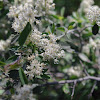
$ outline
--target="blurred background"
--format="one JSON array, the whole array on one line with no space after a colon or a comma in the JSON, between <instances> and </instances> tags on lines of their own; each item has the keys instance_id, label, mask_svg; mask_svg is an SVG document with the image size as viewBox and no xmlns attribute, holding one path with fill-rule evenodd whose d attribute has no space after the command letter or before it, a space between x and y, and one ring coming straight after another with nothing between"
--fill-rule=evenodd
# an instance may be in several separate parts
<instances>
[{"instance_id":1,"label":"blurred background","mask_svg":"<svg viewBox=\"0 0 100 100\"><path fill-rule=\"evenodd\" d=\"M65 18L67 15L71 15L72 12L77 10L79 7L82 0L54 0L54 1L56 5L56 10L58 13L59 14L62 7L65 7ZM94 0L95 4L100 6L100 0Z\"/></svg>"}]
</instances>

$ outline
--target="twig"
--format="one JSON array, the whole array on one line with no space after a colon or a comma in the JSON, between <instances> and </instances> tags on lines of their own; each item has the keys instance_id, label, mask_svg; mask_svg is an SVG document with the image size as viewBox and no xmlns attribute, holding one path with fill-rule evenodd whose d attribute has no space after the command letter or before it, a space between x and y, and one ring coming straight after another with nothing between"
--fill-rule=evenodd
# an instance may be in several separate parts
<instances>
[{"instance_id":1,"label":"twig","mask_svg":"<svg viewBox=\"0 0 100 100\"><path fill-rule=\"evenodd\" d=\"M97 82L96 80L91 90L89 96L88 94L89 99L91 97L94 90L97 83Z\"/></svg>"},{"instance_id":2,"label":"twig","mask_svg":"<svg viewBox=\"0 0 100 100\"><path fill-rule=\"evenodd\" d=\"M69 30L67 33L67 34L72 33L75 31L79 30L77 29L71 29L73 30Z\"/></svg>"},{"instance_id":3,"label":"twig","mask_svg":"<svg viewBox=\"0 0 100 100\"><path fill-rule=\"evenodd\" d=\"M90 76L87 71L81 60L80 59L81 66L83 69L83 70L87 76Z\"/></svg>"},{"instance_id":4,"label":"twig","mask_svg":"<svg viewBox=\"0 0 100 100\"><path fill-rule=\"evenodd\" d=\"M91 27L93 26L91 25L87 26L86 26L80 30L78 30L80 43L80 53L82 50L82 48L84 44L83 43L82 33L86 28Z\"/></svg>"},{"instance_id":5,"label":"twig","mask_svg":"<svg viewBox=\"0 0 100 100\"><path fill-rule=\"evenodd\" d=\"M79 31L81 34L86 28L91 27L94 25L90 25L86 26Z\"/></svg>"},{"instance_id":6,"label":"twig","mask_svg":"<svg viewBox=\"0 0 100 100\"><path fill-rule=\"evenodd\" d=\"M71 97L72 100L74 95L75 90L76 82L75 80L73 87Z\"/></svg>"},{"instance_id":7,"label":"twig","mask_svg":"<svg viewBox=\"0 0 100 100\"><path fill-rule=\"evenodd\" d=\"M4 66L5 73L6 72L9 70L9 66L15 65L16 64L20 64L20 62L21 56L19 56L15 61L9 64Z\"/></svg>"}]
</instances>

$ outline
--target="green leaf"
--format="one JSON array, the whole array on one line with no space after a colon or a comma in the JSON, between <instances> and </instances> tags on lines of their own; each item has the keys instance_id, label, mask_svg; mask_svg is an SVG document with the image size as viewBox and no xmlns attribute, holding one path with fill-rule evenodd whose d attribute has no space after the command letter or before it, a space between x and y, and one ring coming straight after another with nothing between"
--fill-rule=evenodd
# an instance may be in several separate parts
<instances>
[{"instance_id":1,"label":"green leaf","mask_svg":"<svg viewBox=\"0 0 100 100\"><path fill-rule=\"evenodd\" d=\"M41 75L41 77L45 79L50 79L50 76L45 74Z\"/></svg>"},{"instance_id":2,"label":"green leaf","mask_svg":"<svg viewBox=\"0 0 100 100\"><path fill-rule=\"evenodd\" d=\"M2 10L3 6L3 1L0 1L0 10Z\"/></svg>"},{"instance_id":3,"label":"green leaf","mask_svg":"<svg viewBox=\"0 0 100 100\"><path fill-rule=\"evenodd\" d=\"M73 28L73 26L71 24L69 27L68 25L68 30L74 29Z\"/></svg>"},{"instance_id":4,"label":"green leaf","mask_svg":"<svg viewBox=\"0 0 100 100\"><path fill-rule=\"evenodd\" d=\"M33 89L33 93L36 94L41 94L41 92L43 92L45 88L46 87L38 86L34 88Z\"/></svg>"},{"instance_id":5,"label":"green leaf","mask_svg":"<svg viewBox=\"0 0 100 100\"><path fill-rule=\"evenodd\" d=\"M94 34L90 33L86 33L88 34L83 34L82 37L84 38L88 38Z\"/></svg>"},{"instance_id":6,"label":"green leaf","mask_svg":"<svg viewBox=\"0 0 100 100\"><path fill-rule=\"evenodd\" d=\"M88 73L92 75L96 74L95 73L95 70L93 69L88 69Z\"/></svg>"},{"instance_id":7,"label":"green leaf","mask_svg":"<svg viewBox=\"0 0 100 100\"><path fill-rule=\"evenodd\" d=\"M55 29L55 25L53 23L51 29L52 33L54 33Z\"/></svg>"},{"instance_id":8,"label":"green leaf","mask_svg":"<svg viewBox=\"0 0 100 100\"><path fill-rule=\"evenodd\" d=\"M0 66L3 66L7 64L1 61L0 62Z\"/></svg>"},{"instance_id":9,"label":"green leaf","mask_svg":"<svg viewBox=\"0 0 100 100\"><path fill-rule=\"evenodd\" d=\"M20 67L20 63L19 65L17 62L9 66L9 69L12 70L16 69Z\"/></svg>"},{"instance_id":10,"label":"green leaf","mask_svg":"<svg viewBox=\"0 0 100 100\"><path fill-rule=\"evenodd\" d=\"M23 46L23 45L25 42L31 30L31 23L30 25L29 21L24 29L21 33L19 39L19 45L22 46Z\"/></svg>"},{"instance_id":11,"label":"green leaf","mask_svg":"<svg viewBox=\"0 0 100 100\"><path fill-rule=\"evenodd\" d=\"M70 24L69 22L69 26L71 26L75 24L75 22L71 22Z\"/></svg>"},{"instance_id":12,"label":"green leaf","mask_svg":"<svg viewBox=\"0 0 100 100\"><path fill-rule=\"evenodd\" d=\"M78 21L79 19L78 18L79 16L77 12L73 12L72 15L73 18Z\"/></svg>"},{"instance_id":13,"label":"green leaf","mask_svg":"<svg viewBox=\"0 0 100 100\"><path fill-rule=\"evenodd\" d=\"M65 28L61 27L58 27L57 29L63 32L65 32Z\"/></svg>"},{"instance_id":14,"label":"green leaf","mask_svg":"<svg viewBox=\"0 0 100 100\"><path fill-rule=\"evenodd\" d=\"M43 32L42 35L44 34L48 35L48 33L47 32Z\"/></svg>"},{"instance_id":15,"label":"green leaf","mask_svg":"<svg viewBox=\"0 0 100 100\"><path fill-rule=\"evenodd\" d=\"M59 16L55 15L52 15L52 17L56 18L54 19L59 19Z\"/></svg>"},{"instance_id":16,"label":"green leaf","mask_svg":"<svg viewBox=\"0 0 100 100\"><path fill-rule=\"evenodd\" d=\"M15 1L13 0L8 0L10 3Z\"/></svg>"},{"instance_id":17,"label":"green leaf","mask_svg":"<svg viewBox=\"0 0 100 100\"><path fill-rule=\"evenodd\" d=\"M43 71L43 74L49 70L47 69L43 69L42 73Z\"/></svg>"},{"instance_id":18,"label":"green leaf","mask_svg":"<svg viewBox=\"0 0 100 100\"><path fill-rule=\"evenodd\" d=\"M6 14L10 11L7 9L2 9L2 11L0 11L0 13L3 13L0 15L0 19L1 19L6 16Z\"/></svg>"},{"instance_id":19,"label":"green leaf","mask_svg":"<svg viewBox=\"0 0 100 100\"><path fill-rule=\"evenodd\" d=\"M56 19L63 20L64 17L57 15L50 15Z\"/></svg>"},{"instance_id":20,"label":"green leaf","mask_svg":"<svg viewBox=\"0 0 100 100\"><path fill-rule=\"evenodd\" d=\"M65 11L65 7L62 7L61 12L61 16L64 16Z\"/></svg>"},{"instance_id":21,"label":"green leaf","mask_svg":"<svg viewBox=\"0 0 100 100\"><path fill-rule=\"evenodd\" d=\"M17 59L17 57L19 56L15 55L10 57L6 60L8 61L12 61L11 62Z\"/></svg>"},{"instance_id":22,"label":"green leaf","mask_svg":"<svg viewBox=\"0 0 100 100\"><path fill-rule=\"evenodd\" d=\"M20 68L19 71L19 75L22 85L27 84L28 84L28 80L22 68Z\"/></svg>"},{"instance_id":23,"label":"green leaf","mask_svg":"<svg viewBox=\"0 0 100 100\"><path fill-rule=\"evenodd\" d=\"M0 90L0 94L1 96L4 92L4 90Z\"/></svg>"},{"instance_id":24,"label":"green leaf","mask_svg":"<svg viewBox=\"0 0 100 100\"><path fill-rule=\"evenodd\" d=\"M70 47L76 51L78 51L78 46L72 42L67 40L66 42L70 45Z\"/></svg>"},{"instance_id":25,"label":"green leaf","mask_svg":"<svg viewBox=\"0 0 100 100\"><path fill-rule=\"evenodd\" d=\"M11 88L10 90L11 94L14 94L15 91L14 88Z\"/></svg>"},{"instance_id":26,"label":"green leaf","mask_svg":"<svg viewBox=\"0 0 100 100\"><path fill-rule=\"evenodd\" d=\"M71 93L70 92L68 84L66 84L63 86L63 90L65 94Z\"/></svg>"},{"instance_id":27,"label":"green leaf","mask_svg":"<svg viewBox=\"0 0 100 100\"><path fill-rule=\"evenodd\" d=\"M95 52L93 48L90 48L90 57L89 57L91 61L92 61L96 63L96 57Z\"/></svg>"},{"instance_id":28,"label":"green leaf","mask_svg":"<svg viewBox=\"0 0 100 100\"><path fill-rule=\"evenodd\" d=\"M75 22L71 22L68 27L68 30L70 30L74 28L74 26L72 26L76 23Z\"/></svg>"}]
</instances>

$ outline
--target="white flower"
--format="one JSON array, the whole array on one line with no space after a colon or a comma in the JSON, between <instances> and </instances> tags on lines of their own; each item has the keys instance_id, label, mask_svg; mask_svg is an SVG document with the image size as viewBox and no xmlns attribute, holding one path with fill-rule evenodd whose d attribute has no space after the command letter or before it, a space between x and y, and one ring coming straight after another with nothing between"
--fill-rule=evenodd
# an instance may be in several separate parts
<instances>
[{"instance_id":1,"label":"white flower","mask_svg":"<svg viewBox=\"0 0 100 100\"><path fill-rule=\"evenodd\" d=\"M90 50L89 45L84 45L82 50L83 50L84 53L89 54Z\"/></svg>"},{"instance_id":2,"label":"white flower","mask_svg":"<svg viewBox=\"0 0 100 100\"><path fill-rule=\"evenodd\" d=\"M18 14L23 10L23 6L21 5L17 7L14 5L15 6L11 6L9 10L9 13L7 14L9 18L12 17L18 17Z\"/></svg>"},{"instance_id":3,"label":"white flower","mask_svg":"<svg viewBox=\"0 0 100 100\"><path fill-rule=\"evenodd\" d=\"M17 18L15 18L13 25L12 23L12 28L17 32L19 33L23 30L27 23L26 21L23 21Z\"/></svg>"},{"instance_id":4,"label":"white flower","mask_svg":"<svg viewBox=\"0 0 100 100\"><path fill-rule=\"evenodd\" d=\"M87 53L88 55L90 52L90 48L94 49L95 50L99 45L98 46L99 42L98 40L94 40L91 38L90 37L89 42L88 44L83 46L83 52Z\"/></svg>"},{"instance_id":5,"label":"white flower","mask_svg":"<svg viewBox=\"0 0 100 100\"><path fill-rule=\"evenodd\" d=\"M90 37L89 42L90 46L94 48L94 50L97 46L96 42L91 38Z\"/></svg>"},{"instance_id":6,"label":"white flower","mask_svg":"<svg viewBox=\"0 0 100 100\"><path fill-rule=\"evenodd\" d=\"M100 26L100 8L97 6L93 6L89 8L91 9L88 10L87 16L91 23L92 21L92 23L95 22Z\"/></svg>"}]
</instances>

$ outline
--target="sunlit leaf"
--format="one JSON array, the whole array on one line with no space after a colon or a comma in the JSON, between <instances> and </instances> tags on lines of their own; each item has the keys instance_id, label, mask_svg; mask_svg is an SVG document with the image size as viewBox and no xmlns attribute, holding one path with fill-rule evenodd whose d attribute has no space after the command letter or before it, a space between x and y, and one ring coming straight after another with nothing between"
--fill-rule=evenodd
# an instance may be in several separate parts
<instances>
[{"instance_id":1,"label":"sunlit leaf","mask_svg":"<svg viewBox=\"0 0 100 100\"><path fill-rule=\"evenodd\" d=\"M63 90L65 94L71 93L70 92L68 84L66 84L63 86Z\"/></svg>"},{"instance_id":2,"label":"sunlit leaf","mask_svg":"<svg viewBox=\"0 0 100 100\"><path fill-rule=\"evenodd\" d=\"M58 27L57 29L63 32L65 32L65 28L61 27Z\"/></svg>"},{"instance_id":3,"label":"sunlit leaf","mask_svg":"<svg viewBox=\"0 0 100 100\"><path fill-rule=\"evenodd\" d=\"M55 25L53 23L51 29L52 33L54 33L55 29Z\"/></svg>"},{"instance_id":4,"label":"sunlit leaf","mask_svg":"<svg viewBox=\"0 0 100 100\"><path fill-rule=\"evenodd\" d=\"M4 90L0 90L0 94L1 96L4 92Z\"/></svg>"},{"instance_id":5,"label":"sunlit leaf","mask_svg":"<svg viewBox=\"0 0 100 100\"><path fill-rule=\"evenodd\" d=\"M62 7L61 12L61 16L64 16L65 11L65 7Z\"/></svg>"},{"instance_id":6,"label":"sunlit leaf","mask_svg":"<svg viewBox=\"0 0 100 100\"><path fill-rule=\"evenodd\" d=\"M84 54L83 53L79 53L79 58L84 61L90 63L91 62L88 57Z\"/></svg>"}]
</instances>

